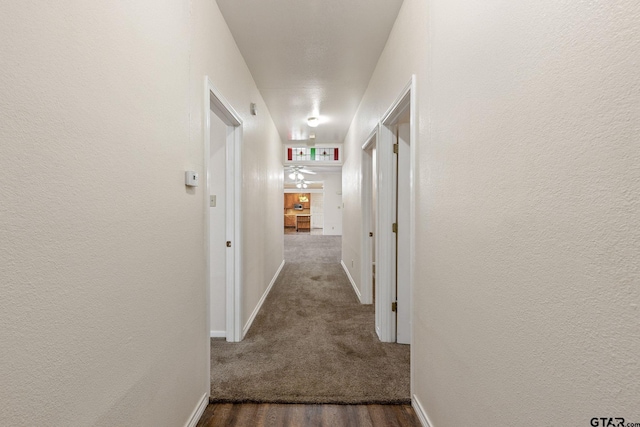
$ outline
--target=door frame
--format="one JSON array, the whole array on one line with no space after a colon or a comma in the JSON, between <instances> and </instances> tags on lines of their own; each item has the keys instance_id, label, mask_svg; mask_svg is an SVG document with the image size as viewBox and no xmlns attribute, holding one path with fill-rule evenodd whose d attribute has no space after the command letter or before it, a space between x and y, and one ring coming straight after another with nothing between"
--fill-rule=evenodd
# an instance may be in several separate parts
<instances>
[{"instance_id":1,"label":"door frame","mask_svg":"<svg viewBox=\"0 0 640 427\"><path fill-rule=\"evenodd\" d=\"M375 247L378 248L377 239L377 230L371 228L373 196L373 159L371 159L370 150L377 148L378 129L376 127L367 138L362 147L362 158L361 165L362 169L361 180L361 204L362 210L361 233L362 237L361 242L361 277L360 302L363 304L373 304L373 296L372 287L373 275L371 262L372 258L372 240L376 241ZM373 239L369 238L369 232L374 232Z\"/></svg>"},{"instance_id":2,"label":"door frame","mask_svg":"<svg viewBox=\"0 0 640 427\"><path fill-rule=\"evenodd\" d=\"M396 238L391 226L396 220L396 192L395 161L393 148L396 138L394 127L405 112L410 108L410 147L409 196L410 200L409 231L409 284L410 300L413 301L413 292L415 261L415 179L417 135L416 86L416 76L412 75L410 80L379 122L377 133L377 172L378 194L377 202L376 279L376 330L381 341L386 342L396 342L396 317L391 304L396 301ZM410 307L411 312L413 317L413 307ZM409 336L414 336L411 330Z\"/></svg>"},{"instance_id":3,"label":"door frame","mask_svg":"<svg viewBox=\"0 0 640 427\"><path fill-rule=\"evenodd\" d=\"M210 234L210 225L209 180L211 173L209 165L211 124L210 119L210 111L214 112L227 126L226 150L226 240L231 242L231 247L227 250L226 265L226 340L230 342L238 342L242 340L241 312L242 302L242 270L241 245L242 241L241 228L241 175L242 119L232 106L213 84L207 75L205 76L204 117L204 151L205 189L204 194L205 204L205 244L207 299L207 333L210 333L210 312L209 302L211 285L210 280L211 263L209 238Z\"/></svg>"}]
</instances>

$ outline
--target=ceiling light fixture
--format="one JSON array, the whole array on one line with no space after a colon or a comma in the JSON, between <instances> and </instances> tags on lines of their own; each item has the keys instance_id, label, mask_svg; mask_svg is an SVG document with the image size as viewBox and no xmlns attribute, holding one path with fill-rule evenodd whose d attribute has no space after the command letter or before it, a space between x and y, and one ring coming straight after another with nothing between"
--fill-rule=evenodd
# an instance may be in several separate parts
<instances>
[{"instance_id":1,"label":"ceiling light fixture","mask_svg":"<svg viewBox=\"0 0 640 427\"><path fill-rule=\"evenodd\" d=\"M309 126L312 127L317 127L319 124L319 119L316 117L309 117L307 121Z\"/></svg>"},{"instance_id":2,"label":"ceiling light fixture","mask_svg":"<svg viewBox=\"0 0 640 427\"><path fill-rule=\"evenodd\" d=\"M288 175L289 179L293 180L296 179L296 174L297 173L293 172Z\"/></svg>"}]
</instances>

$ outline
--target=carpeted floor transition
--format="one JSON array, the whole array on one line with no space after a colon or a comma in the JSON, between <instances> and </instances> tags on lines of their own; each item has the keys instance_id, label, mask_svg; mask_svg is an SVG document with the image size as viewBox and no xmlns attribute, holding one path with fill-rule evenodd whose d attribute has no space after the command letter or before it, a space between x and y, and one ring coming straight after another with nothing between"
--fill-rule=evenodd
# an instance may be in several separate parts
<instances>
[{"instance_id":1,"label":"carpeted floor transition","mask_svg":"<svg viewBox=\"0 0 640 427\"><path fill-rule=\"evenodd\" d=\"M313 236L306 235L285 235L285 266L264 303L245 339L239 343L228 343L223 339L211 339L211 402L222 402L359 404L372 403L385 404L410 403L410 346L379 342L374 330L374 306L360 304L340 264L340 236Z\"/></svg>"}]
</instances>

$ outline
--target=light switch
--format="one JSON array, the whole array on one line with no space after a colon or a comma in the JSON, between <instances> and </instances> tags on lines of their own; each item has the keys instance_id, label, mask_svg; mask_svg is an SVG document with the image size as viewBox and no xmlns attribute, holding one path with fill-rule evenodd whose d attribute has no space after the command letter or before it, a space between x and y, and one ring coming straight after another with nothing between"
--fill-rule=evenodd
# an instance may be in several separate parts
<instances>
[{"instance_id":1,"label":"light switch","mask_svg":"<svg viewBox=\"0 0 640 427\"><path fill-rule=\"evenodd\" d=\"M197 172L193 171L185 171L185 184L186 186L197 187L199 182L199 176Z\"/></svg>"},{"instance_id":2,"label":"light switch","mask_svg":"<svg viewBox=\"0 0 640 427\"><path fill-rule=\"evenodd\" d=\"M216 207L216 195L210 195L210 207Z\"/></svg>"}]
</instances>

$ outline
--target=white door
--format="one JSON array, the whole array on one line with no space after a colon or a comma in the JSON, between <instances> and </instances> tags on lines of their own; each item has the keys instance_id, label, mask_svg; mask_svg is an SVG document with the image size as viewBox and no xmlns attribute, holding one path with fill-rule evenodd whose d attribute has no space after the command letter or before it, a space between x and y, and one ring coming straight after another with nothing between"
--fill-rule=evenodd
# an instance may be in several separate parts
<instances>
[{"instance_id":1,"label":"white door","mask_svg":"<svg viewBox=\"0 0 640 427\"><path fill-rule=\"evenodd\" d=\"M210 256L210 332L212 337L226 337L226 260L227 254L226 237L226 156L227 126L214 112L210 110L210 140L209 163L209 174L208 179L210 200L209 215L210 226L209 230Z\"/></svg>"},{"instance_id":2,"label":"white door","mask_svg":"<svg viewBox=\"0 0 640 427\"><path fill-rule=\"evenodd\" d=\"M324 218L324 193L313 193L310 195L311 199L310 203L311 215L311 228L321 229L323 228Z\"/></svg>"}]
</instances>

